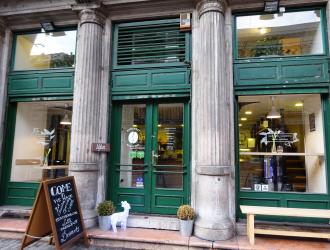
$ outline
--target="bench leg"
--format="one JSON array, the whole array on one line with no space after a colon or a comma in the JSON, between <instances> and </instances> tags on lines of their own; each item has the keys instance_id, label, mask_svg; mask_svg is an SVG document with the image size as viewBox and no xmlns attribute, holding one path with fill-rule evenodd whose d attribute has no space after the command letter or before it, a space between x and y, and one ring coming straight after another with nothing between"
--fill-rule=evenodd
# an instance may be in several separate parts
<instances>
[{"instance_id":1,"label":"bench leg","mask_svg":"<svg viewBox=\"0 0 330 250\"><path fill-rule=\"evenodd\" d=\"M251 245L254 245L255 242L254 237L255 236L254 231L254 214L247 214L247 233L249 240L249 241Z\"/></svg>"}]
</instances>

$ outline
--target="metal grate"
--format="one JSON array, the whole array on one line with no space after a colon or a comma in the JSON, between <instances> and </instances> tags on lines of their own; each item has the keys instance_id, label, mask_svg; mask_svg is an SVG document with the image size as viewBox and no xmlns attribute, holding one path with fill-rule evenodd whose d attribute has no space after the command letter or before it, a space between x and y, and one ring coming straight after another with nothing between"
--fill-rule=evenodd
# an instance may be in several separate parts
<instances>
[{"instance_id":1,"label":"metal grate","mask_svg":"<svg viewBox=\"0 0 330 250\"><path fill-rule=\"evenodd\" d=\"M175 22L176 23L162 23L143 26L118 27L117 56L117 65L126 65L149 64L159 64L163 63L184 62L185 60L186 42L185 37L186 37L184 32L180 32L179 27L179 23Z\"/></svg>"}]
</instances>

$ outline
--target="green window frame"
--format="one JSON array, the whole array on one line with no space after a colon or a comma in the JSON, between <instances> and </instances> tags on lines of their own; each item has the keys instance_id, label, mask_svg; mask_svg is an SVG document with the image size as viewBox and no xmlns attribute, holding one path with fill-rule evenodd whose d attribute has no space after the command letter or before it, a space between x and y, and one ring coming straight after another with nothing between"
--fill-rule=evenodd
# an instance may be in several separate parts
<instances>
[{"instance_id":1,"label":"green window frame","mask_svg":"<svg viewBox=\"0 0 330 250\"><path fill-rule=\"evenodd\" d=\"M31 72L35 72L53 70L57 70L74 69L74 67L55 67L51 68L35 69L34 69L14 70L16 54L17 38L20 35L26 35L42 33L40 29L34 29L32 30L26 31L22 31L14 32L12 47L11 59L10 68L10 72L24 72L22 71ZM56 28L54 32L77 31L77 27L75 26L67 26L69 27L64 27ZM75 64L76 56L76 52L77 48L76 43L75 44L74 64ZM77 33L76 35L76 42L77 40ZM51 33L53 32L48 32Z\"/></svg>"},{"instance_id":2,"label":"green window frame","mask_svg":"<svg viewBox=\"0 0 330 250\"><path fill-rule=\"evenodd\" d=\"M181 32L179 26L180 21L177 17L173 19L168 19L123 23L118 23L114 25L113 52L113 58L112 69L115 70L137 68L157 67L180 66L190 67L190 63L191 57L190 53L191 41L191 32ZM134 39L129 40L131 36L141 36L136 41L140 44L135 47L129 44L134 42ZM134 57L133 52L138 50L136 59L141 61L133 65ZM174 56L181 60L170 60ZM169 55L167 63L165 56ZM155 62L159 59L165 62ZM167 39L165 33L170 34ZM168 39L169 45L164 40ZM146 46L143 42L150 43ZM121 61L124 62L126 59L126 63L118 63ZM160 57L157 53L163 53ZM144 59L147 63L142 63Z\"/></svg>"},{"instance_id":3,"label":"green window frame","mask_svg":"<svg viewBox=\"0 0 330 250\"><path fill-rule=\"evenodd\" d=\"M307 11L320 10L320 21L322 36L323 53L319 54L298 55L286 56L272 56L250 57L238 58L238 46L237 23L237 17L257 15L268 14L263 12L245 13L240 13L234 14L233 19L233 38L234 44L233 48L234 62L242 62L255 61L253 62L262 61L268 61L275 60L281 58L295 58L304 57L328 55L329 53L329 47L327 35L327 31L326 14L325 8L322 6L315 6L317 7L299 8L300 9L294 8L286 8L285 13L291 13L296 12Z\"/></svg>"},{"instance_id":4,"label":"green window frame","mask_svg":"<svg viewBox=\"0 0 330 250\"><path fill-rule=\"evenodd\" d=\"M284 91L280 89L273 89L265 90L251 89L239 90L235 92L235 149L236 175L235 179L236 201L236 218L242 218L246 217L240 211L240 205L257 205L287 207L307 208L330 209L330 164L328 155L330 155L330 102L329 87L319 87L313 88L314 87L306 88L292 88L288 91ZM246 190L241 190L240 185L240 162L239 139L239 111L238 96L271 95L285 95L287 94L320 94L321 99L321 103L323 123L324 153L324 158L326 170L326 193L311 193L289 192L262 192ZM291 217L286 218L270 216L261 216L257 219L276 221L302 222L325 223L329 222L321 219L312 219L308 220Z\"/></svg>"}]
</instances>

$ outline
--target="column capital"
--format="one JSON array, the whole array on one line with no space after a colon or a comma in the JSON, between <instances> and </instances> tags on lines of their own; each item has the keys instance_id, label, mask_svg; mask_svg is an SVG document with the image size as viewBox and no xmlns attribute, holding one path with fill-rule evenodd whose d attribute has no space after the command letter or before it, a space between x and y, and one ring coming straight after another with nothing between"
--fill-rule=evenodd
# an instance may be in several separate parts
<instances>
[{"instance_id":1,"label":"column capital","mask_svg":"<svg viewBox=\"0 0 330 250\"><path fill-rule=\"evenodd\" d=\"M197 0L196 3L196 10L197 8L199 18L204 14L208 12L218 12L223 13L225 12L226 2L225 0Z\"/></svg>"},{"instance_id":2,"label":"column capital","mask_svg":"<svg viewBox=\"0 0 330 250\"><path fill-rule=\"evenodd\" d=\"M93 23L99 25L103 27L105 23L106 18L104 14L100 11L96 9L84 9L79 12L80 21L80 26L81 26L85 23Z\"/></svg>"}]
</instances>

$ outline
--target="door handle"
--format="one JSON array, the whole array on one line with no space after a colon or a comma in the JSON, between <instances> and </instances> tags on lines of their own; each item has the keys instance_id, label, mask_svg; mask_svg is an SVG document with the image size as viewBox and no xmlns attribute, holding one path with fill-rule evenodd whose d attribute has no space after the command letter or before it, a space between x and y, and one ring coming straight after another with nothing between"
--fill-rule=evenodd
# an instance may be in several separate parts
<instances>
[{"instance_id":1,"label":"door handle","mask_svg":"<svg viewBox=\"0 0 330 250\"><path fill-rule=\"evenodd\" d=\"M156 154L154 150L152 150L152 162L154 166L156 163L156 158L157 160L160 155Z\"/></svg>"}]
</instances>

